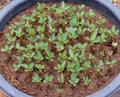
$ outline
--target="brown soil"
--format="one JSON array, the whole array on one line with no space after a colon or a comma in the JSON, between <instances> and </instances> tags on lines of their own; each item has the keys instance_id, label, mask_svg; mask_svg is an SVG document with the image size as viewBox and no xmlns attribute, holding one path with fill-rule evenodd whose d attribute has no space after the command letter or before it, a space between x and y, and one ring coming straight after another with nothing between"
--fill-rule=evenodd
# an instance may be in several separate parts
<instances>
[{"instance_id":1,"label":"brown soil","mask_svg":"<svg viewBox=\"0 0 120 97\"><path fill-rule=\"evenodd\" d=\"M5 5L11 1L13 0L0 0L0 9L2 9Z\"/></svg>"},{"instance_id":2,"label":"brown soil","mask_svg":"<svg viewBox=\"0 0 120 97\"><path fill-rule=\"evenodd\" d=\"M12 59L10 60L7 59L7 54L0 51L0 72L9 83L18 89L34 97L59 97L59 95L56 91L56 89L59 85L56 80L58 75L53 69L50 69L50 67L45 67L44 74L45 74L47 70L47 73L54 75L54 79L52 84L51 85L49 89L46 84L42 83L41 83L40 87L36 87L36 85L35 84L30 81L32 80L28 77L28 73L26 73L22 70L21 69L20 74L16 73L13 68L12 64L15 62L16 62L16 54L13 50L12 55ZM92 81L90 82L89 87L84 87L82 78L84 74L79 73L80 79L81 77L80 83L77 85L78 86L73 88L67 81L65 82L64 91L62 94L62 97L84 97L101 89L111 82L117 75L119 73L120 69L119 62L120 64L120 49L117 49L117 53L111 57L117 60L117 62L115 65L115 66L111 72L108 71L108 68L106 64L104 64L103 76L101 77L96 76L96 72L93 67L92 69L91 67L91 77ZM21 16L25 14L28 15L30 15L32 9L36 7L34 6L19 14L13 19L8 23L2 32L3 34L0 35L0 48L2 48L7 41L4 35L4 34L9 33L9 25L13 24L15 21L19 21ZM93 61L93 66L95 66L98 62L100 58L98 56L99 48L99 44L96 44L94 48L95 56L94 60ZM106 42L104 45L105 52L107 53L113 48L109 46L108 46ZM114 41L118 43L118 47L116 48L120 48L120 36L116 36ZM107 28L111 28L112 24L108 19L107 22L103 25ZM103 17L102 15L94 10L94 11L96 14L94 20L98 19L99 16ZM65 75L67 79L69 78L69 74L66 72L65 71ZM89 52L89 45L88 48L86 51L87 55ZM109 58L107 56L103 59L104 61ZM90 8L88 7L87 6L86 11Z\"/></svg>"}]
</instances>

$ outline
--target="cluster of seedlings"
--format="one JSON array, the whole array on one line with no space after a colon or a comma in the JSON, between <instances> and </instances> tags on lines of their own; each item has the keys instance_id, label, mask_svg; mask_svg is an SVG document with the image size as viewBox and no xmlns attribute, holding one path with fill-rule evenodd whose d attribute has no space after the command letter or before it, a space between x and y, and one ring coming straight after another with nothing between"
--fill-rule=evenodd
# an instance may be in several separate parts
<instances>
[{"instance_id":1,"label":"cluster of seedlings","mask_svg":"<svg viewBox=\"0 0 120 97\"><path fill-rule=\"evenodd\" d=\"M97 76L102 76L102 70L104 69L104 65L108 65L108 70L111 71L113 67L116 62L117 61L111 57L117 52L117 44L114 40L114 36L119 32L114 26L110 29L106 28L103 26L106 21L103 17L99 17L96 21L92 21L95 16L94 10L90 9L86 12L85 10L86 6L82 4L76 6L66 5L63 1L59 6L55 4L50 6L46 6L46 4L42 3L38 3L37 8L32 10L32 11L30 15L23 15L20 20L19 22L16 22L10 26L10 32L5 35L7 39L7 42L5 46L1 49L2 51L7 53L8 57L8 59L12 59L12 53L13 51L17 53L16 55L16 59L17 61L13 64L14 68L14 69L17 73L22 68L24 71L29 73L29 76L35 84L39 87L41 82L48 84L49 88L54 78L54 76L48 72L48 73L43 71L47 66L49 67L59 74L58 78L57 78L59 85L57 89L58 92L60 92L60 96L64 89L64 85L66 78L67 77L63 74L68 72L69 76L69 80L66 81L74 87L83 80L84 84L86 88L92 80L91 77L91 68L95 68L96 72L97 72ZM95 51L94 53L94 48L96 44L99 45L99 61L97 64L93 64L93 61L96 56ZM107 45L111 46L112 50L106 53L104 50L104 46L106 42L108 44ZM80 73L84 73L84 77L82 78L81 79L79 75ZM106 61L103 60L106 56L107 53L109 57Z\"/></svg>"}]
</instances>

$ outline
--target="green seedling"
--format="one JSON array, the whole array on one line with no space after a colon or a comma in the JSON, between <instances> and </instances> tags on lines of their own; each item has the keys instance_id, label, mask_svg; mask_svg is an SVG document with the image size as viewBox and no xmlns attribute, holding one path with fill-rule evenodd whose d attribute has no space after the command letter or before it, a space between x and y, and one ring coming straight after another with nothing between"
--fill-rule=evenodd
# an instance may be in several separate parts
<instances>
[{"instance_id":1,"label":"green seedling","mask_svg":"<svg viewBox=\"0 0 120 97\"><path fill-rule=\"evenodd\" d=\"M67 51L65 50L61 53L59 53L59 59L62 60L66 60L67 56Z\"/></svg>"},{"instance_id":2,"label":"green seedling","mask_svg":"<svg viewBox=\"0 0 120 97\"><path fill-rule=\"evenodd\" d=\"M64 61L60 64L56 64L58 65L54 68L57 72L63 72L65 68L66 64L66 61Z\"/></svg>"},{"instance_id":3,"label":"green seedling","mask_svg":"<svg viewBox=\"0 0 120 97\"><path fill-rule=\"evenodd\" d=\"M51 82L52 84L53 76L49 76L47 73L45 76L45 78L43 82L48 84L48 87L50 87Z\"/></svg>"},{"instance_id":4,"label":"green seedling","mask_svg":"<svg viewBox=\"0 0 120 97\"><path fill-rule=\"evenodd\" d=\"M59 52L63 50L64 50L64 45L60 42L55 42L58 53Z\"/></svg>"},{"instance_id":5,"label":"green seedling","mask_svg":"<svg viewBox=\"0 0 120 97\"><path fill-rule=\"evenodd\" d=\"M80 22L81 27L85 27L86 25L86 21L83 17Z\"/></svg>"},{"instance_id":6,"label":"green seedling","mask_svg":"<svg viewBox=\"0 0 120 97\"><path fill-rule=\"evenodd\" d=\"M80 24L79 23L77 19L77 16L75 15L71 18L70 22L70 26L76 27Z\"/></svg>"},{"instance_id":7,"label":"green seedling","mask_svg":"<svg viewBox=\"0 0 120 97\"><path fill-rule=\"evenodd\" d=\"M86 72L89 77L90 75L91 62L86 60L85 59L84 66L83 64L84 69Z\"/></svg>"},{"instance_id":8,"label":"green seedling","mask_svg":"<svg viewBox=\"0 0 120 97\"><path fill-rule=\"evenodd\" d=\"M48 60L53 61L54 56L54 52L52 52L48 49L45 50L45 51L47 55L46 58L46 59L50 59Z\"/></svg>"},{"instance_id":9,"label":"green seedling","mask_svg":"<svg viewBox=\"0 0 120 97\"><path fill-rule=\"evenodd\" d=\"M58 37L59 42L61 42L63 44L69 43L68 42L67 38L68 34L69 33L64 33L60 31L59 32ZM61 29L60 28L60 30L61 30Z\"/></svg>"},{"instance_id":10,"label":"green seedling","mask_svg":"<svg viewBox=\"0 0 120 97\"><path fill-rule=\"evenodd\" d=\"M70 77L69 82L72 86L76 87L77 83L78 84L80 80L77 76L79 75L76 73L72 73Z\"/></svg>"},{"instance_id":11,"label":"green seedling","mask_svg":"<svg viewBox=\"0 0 120 97\"><path fill-rule=\"evenodd\" d=\"M8 41L6 42L9 44L14 44L16 39L16 37L14 37L10 34L5 34L5 36L6 36Z\"/></svg>"},{"instance_id":12,"label":"green seedling","mask_svg":"<svg viewBox=\"0 0 120 97\"><path fill-rule=\"evenodd\" d=\"M58 38L54 35L56 34L51 34L53 35L49 36L49 40L48 38L49 42L53 42Z\"/></svg>"},{"instance_id":13,"label":"green seedling","mask_svg":"<svg viewBox=\"0 0 120 97\"><path fill-rule=\"evenodd\" d=\"M107 60L106 63L108 65L109 69L107 70L111 71L112 70L114 65L117 61L114 59L110 60Z\"/></svg>"},{"instance_id":14,"label":"green seedling","mask_svg":"<svg viewBox=\"0 0 120 97\"><path fill-rule=\"evenodd\" d=\"M91 81L92 80L88 78L90 77L86 76L83 78L84 83L84 87L87 87Z\"/></svg>"},{"instance_id":15,"label":"green seedling","mask_svg":"<svg viewBox=\"0 0 120 97\"><path fill-rule=\"evenodd\" d=\"M117 35L118 35L119 30L116 29L115 25L113 25L111 30L109 31L110 35L110 42L111 44L114 40L114 36Z\"/></svg>"},{"instance_id":16,"label":"green seedling","mask_svg":"<svg viewBox=\"0 0 120 97\"><path fill-rule=\"evenodd\" d=\"M14 70L15 71L17 72L20 68L21 66L21 64L13 64Z\"/></svg>"},{"instance_id":17,"label":"green seedling","mask_svg":"<svg viewBox=\"0 0 120 97\"><path fill-rule=\"evenodd\" d=\"M40 76L42 72L45 67L45 65L41 64L36 64L35 66L39 71Z\"/></svg>"},{"instance_id":18,"label":"green seedling","mask_svg":"<svg viewBox=\"0 0 120 97\"><path fill-rule=\"evenodd\" d=\"M48 49L48 43L43 41L38 42L40 43L35 43L35 49L38 50L44 50Z\"/></svg>"},{"instance_id":19,"label":"green seedling","mask_svg":"<svg viewBox=\"0 0 120 97\"><path fill-rule=\"evenodd\" d=\"M45 31L45 26L37 26L37 30L39 34L46 32Z\"/></svg>"},{"instance_id":20,"label":"green seedling","mask_svg":"<svg viewBox=\"0 0 120 97\"><path fill-rule=\"evenodd\" d=\"M78 6L78 8L80 12L84 10L85 6L86 5L82 4Z\"/></svg>"},{"instance_id":21,"label":"green seedling","mask_svg":"<svg viewBox=\"0 0 120 97\"><path fill-rule=\"evenodd\" d=\"M40 13L44 12L45 4L42 3L38 3L37 9L41 12Z\"/></svg>"},{"instance_id":22,"label":"green seedling","mask_svg":"<svg viewBox=\"0 0 120 97\"><path fill-rule=\"evenodd\" d=\"M34 36L36 33L34 29L35 28L27 28L26 31L27 32L29 36Z\"/></svg>"},{"instance_id":23,"label":"green seedling","mask_svg":"<svg viewBox=\"0 0 120 97\"><path fill-rule=\"evenodd\" d=\"M101 58L104 58L106 56L105 51L101 50L99 53Z\"/></svg>"},{"instance_id":24,"label":"green seedling","mask_svg":"<svg viewBox=\"0 0 120 97\"><path fill-rule=\"evenodd\" d=\"M39 52L38 50L36 55L34 55L34 59L38 62L41 62L44 58L40 51Z\"/></svg>"},{"instance_id":25,"label":"green seedling","mask_svg":"<svg viewBox=\"0 0 120 97\"><path fill-rule=\"evenodd\" d=\"M28 62L31 62L33 57L35 54L34 52L26 52L28 53L24 54L24 57L28 59Z\"/></svg>"},{"instance_id":26,"label":"green seedling","mask_svg":"<svg viewBox=\"0 0 120 97\"><path fill-rule=\"evenodd\" d=\"M75 66L72 71L74 73L78 73L83 70L85 69L81 66L80 65L79 61L76 61L74 62Z\"/></svg>"},{"instance_id":27,"label":"green seedling","mask_svg":"<svg viewBox=\"0 0 120 97\"><path fill-rule=\"evenodd\" d=\"M61 87L63 85L65 80L64 75L65 74L60 74L60 75L57 80L59 81L57 82L61 84Z\"/></svg>"},{"instance_id":28,"label":"green seedling","mask_svg":"<svg viewBox=\"0 0 120 97\"><path fill-rule=\"evenodd\" d=\"M47 7L47 8L50 12L51 13L51 17L54 18L55 17L54 14L56 8L56 4L55 4L52 6Z\"/></svg>"},{"instance_id":29,"label":"green seedling","mask_svg":"<svg viewBox=\"0 0 120 97\"><path fill-rule=\"evenodd\" d=\"M41 76L40 78L39 75L36 73L35 73L32 78L32 82L37 84L36 85L38 88L40 84L40 83L42 80Z\"/></svg>"},{"instance_id":30,"label":"green seedling","mask_svg":"<svg viewBox=\"0 0 120 97\"><path fill-rule=\"evenodd\" d=\"M22 55L23 56L17 56L17 59L18 63L23 63L25 59L26 58Z\"/></svg>"},{"instance_id":31,"label":"green seedling","mask_svg":"<svg viewBox=\"0 0 120 97\"><path fill-rule=\"evenodd\" d=\"M48 26L49 30L49 33L54 34L56 30L54 26L53 28L53 26L49 24Z\"/></svg>"},{"instance_id":32,"label":"green seedling","mask_svg":"<svg viewBox=\"0 0 120 97\"><path fill-rule=\"evenodd\" d=\"M111 60L111 58L113 55L113 51L109 51L108 53L109 57L109 60Z\"/></svg>"},{"instance_id":33,"label":"green seedling","mask_svg":"<svg viewBox=\"0 0 120 97\"><path fill-rule=\"evenodd\" d=\"M85 37L84 38L85 31L86 33L86 28L79 27L78 31L79 37L80 42L83 42Z\"/></svg>"},{"instance_id":34,"label":"green seedling","mask_svg":"<svg viewBox=\"0 0 120 97\"><path fill-rule=\"evenodd\" d=\"M73 71L75 67L75 63L73 62L68 62L67 67L67 71L73 72Z\"/></svg>"},{"instance_id":35,"label":"green seedling","mask_svg":"<svg viewBox=\"0 0 120 97\"><path fill-rule=\"evenodd\" d=\"M33 46L30 42L27 46L26 51L31 52L32 52L34 48L34 44Z\"/></svg>"},{"instance_id":36,"label":"green seedling","mask_svg":"<svg viewBox=\"0 0 120 97\"><path fill-rule=\"evenodd\" d=\"M99 42L97 38L97 32L92 32L90 36L90 37L85 38L89 41L89 42L91 46L90 47L90 51L92 54L93 50L93 45L98 42Z\"/></svg>"},{"instance_id":37,"label":"green seedling","mask_svg":"<svg viewBox=\"0 0 120 97\"><path fill-rule=\"evenodd\" d=\"M33 69L34 63L29 63L31 64L25 64L21 65L24 67L26 73L27 71L29 73L29 77L32 77L33 75L33 71L32 73Z\"/></svg>"},{"instance_id":38,"label":"green seedling","mask_svg":"<svg viewBox=\"0 0 120 97\"><path fill-rule=\"evenodd\" d=\"M28 39L30 43L34 43L36 40L37 39L32 36L30 36L26 38Z\"/></svg>"},{"instance_id":39,"label":"green seedling","mask_svg":"<svg viewBox=\"0 0 120 97\"><path fill-rule=\"evenodd\" d=\"M84 60L86 60L85 53L83 50L79 56L79 60L81 67L83 64Z\"/></svg>"},{"instance_id":40,"label":"green seedling","mask_svg":"<svg viewBox=\"0 0 120 97\"><path fill-rule=\"evenodd\" d=\"M98 76L102 75L102 69L104 68L103 63L103 62L104 61L100 60L96 67L97 70L97 74Z\"/></svg>"},{"instance_id":41,"label":"green seedling","mask_svg":"<svg viewBox=\"0 0 120 97\"><path fill-rule=\"evenodd\" d=\"M78 57L78 53L74 53L70 48L68 51L69 52L69 56L68 59L72 61L74 61L78 60L77 55Z\"/></svg>"},{"instance_id":42,"label":"green seedling","mask_svg":"<svg viewBox=\"0 0 120 97\"><path fill-rule=\"evenodd\" d=\"M91 23L92 21L92 20L95 16L95 14L91 8L87 14L86 12L86 17L88 18Z\"/></svg>"},{"instance_id":43,"label":"green seedling","mask_svg":"<svg viewBox=\"0 0 120 97\"><path fill-rule=\"evenodd\" d=\"M87 43L82 43L84 44L79 43L75 45L77 46L76 47L79 49L77 50L81 52L80 53L85 51L87 46Z\"/></svg>"},{"instance_id":44,"label":"green seedling","mask_svg":"<svg viewBox=\"0 0 120 97\"><path fill-rule=\"evenodd\" d=\"M101 17L100 16L96 23L101 27L101 25L102 27L105 22L107 20Z\"/></svg>"},{"instance_id":45,"label":"green seedling","mask_svg":"<svg viewBox=\"0 0 120 97\"><path fill-rule=\"evenodd\" d=\"M14 47L14 45L5 45L4 48L1 49L2 52L6 52L8 55L7 54L8 59L11 59L11 51Z\"/></svg>"},{"instance_id":46,"label":"green seedling","mask_svg":"<svg viewBox=\"0 0 120 97\"><path fill-rule=\"evenodd\" d=\"M57 21L49 16L48 17L48 27L50 25L52 28L54 25Z\"/></svg>"},{"instance_id":47,"label":"green seedling","mask_svg":"<svg viewBox=\"0 0 120 97\"><path fill-rule=\"evenodd\" d=\"M16 43L16 44L17 53L18 51L20 55L22 55L24 50L25 50L25 47L22 46L18 43Z\"/></svg>"},{"instance_id":48,"label":"green seedling","mask_svg":"<svg viewBox=\"0 0 120 97\"><path fill-rule=\"evenodd\" d=\"M57 88L57 92L61 93L60 94L59 97L62 97L62 92L65 90L62 88Z\"/></svg>"},{"instance_id":49,"label":"green seedling","mask_svg":"<svg viewBox=\"0 0 120 97\"><path fill-rule=\"evenodd\" d=\"M89 53L88 58L92 64L92 62L95 56L91 53Z\"/></svg>"}]
</instances>

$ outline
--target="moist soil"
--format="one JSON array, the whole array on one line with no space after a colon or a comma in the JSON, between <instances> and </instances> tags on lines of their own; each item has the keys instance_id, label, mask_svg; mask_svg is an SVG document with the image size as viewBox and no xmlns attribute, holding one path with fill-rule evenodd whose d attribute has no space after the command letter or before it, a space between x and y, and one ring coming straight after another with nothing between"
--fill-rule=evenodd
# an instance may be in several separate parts
<instances>
[{"instance_id":1,"label":"moist soil","mask_svg":"<svg viewBox=\"0 0 120 97\"><path fill-rule=\"evenodd\" d=\"M50 87L43 83L40 83L40 87L38 87L33 83L31 82L31 78L28 77L28 73L25 73L22 69L18 72L20 73L14 71L13 64L14 63L16 62L16 55L17 55L15 51L12 51L12 59L10 60L7 59L7 54L0 51L0 72L9 83L21 91L30 95L34 97L59 97L59 93L56 90L57 87L59 87L59 85L56 79L59 75L56 71L47 65L44 70L43 74L48 73L48 74L52 74L54 77L53 81ZM85 74L84 72L79 74L79 76L81 79L79 83L76 87L72 87L68 82L67 80L65 81L64 88L64 92L62 93L62 97L84 97L93 93L101 89L110 83L118 74L120 70L120 49L117 49L115 54L112 57L112 59L116 59L117 61L117 62L113 68L112 72L108 71L108 68L106 64L104 64L104 68L102 72L103 74L103 75L99 77L95 74L97 74L94 68L91 68L91 73L90 77L92 80L87 88L83 86L83 81L82 79ZM29 15L31 14L31 10L37 6L38 5L35 5L22 12L19 14L8 23L4 28L0 35L0 48L1 48L6 44L7 40L4 34L9 33L9 26L15 22L15 21L19 21L21 16L24 15ZM93 67L97 64L100 59L99 54L98 56L99 50L99 44L95 44L94 51L95 57L92 64L93 66ZM103 59L104 63L108 58L108 52L113 48L107 44L109 43L104 43L104 48L106 55L107 56ZM114 41L119 44L118 45L117 48L120 48L120 36L116 35ZM108 19L104 25L105 27L110 29L112 26L112 24ZM94 18L93 22L100 17L105 17L103 16L98 12L94 10L94 11L96 14L95 18ZM86 57L89 52L90 54L89 50L90 46L88 44L86 52ZM69 79L69 75L66 71L64 74L67 79ZM90 9L87 6L85 10L87 11ZM48 3L47 6L51 5L51 3ZM74 6L73 3L72 6ZM56 62L55 60L54 62ZM59 6L59 3L58 4Z\"/></svg>"}]
</instances>

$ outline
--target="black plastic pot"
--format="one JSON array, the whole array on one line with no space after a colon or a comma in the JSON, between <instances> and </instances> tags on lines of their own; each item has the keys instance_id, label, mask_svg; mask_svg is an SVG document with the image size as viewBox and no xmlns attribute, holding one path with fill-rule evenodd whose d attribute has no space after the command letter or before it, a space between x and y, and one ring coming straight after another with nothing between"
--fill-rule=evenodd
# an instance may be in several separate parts
<instances>
[{"instance_id":1,"label":"black plastic pot","mask_svg":"<svg viewBox=\"0 0 120 97\"><path fill-rule=\"evenodd\" d=\"M6 7L0 11L0 31L2 31L2 30L9 20L15 16L15 15L29 7L37 3L38 2L59 2L63 1L68 2L79 4L82 3L87 5L99 11L114 23L119 30L120 28L120 10L107 0L14 0L9 4ZM120 85L120 74L118 74L118 75L111 83L101 90L91 95L87 96L88 97L109 97L113 95L111 94L113 94L119 89ZM31 96L24 93L23 93L12 86L1 76L3 75L0 75L0 88L10 97L31 97Z\"/></svg>"}]
</instances>

